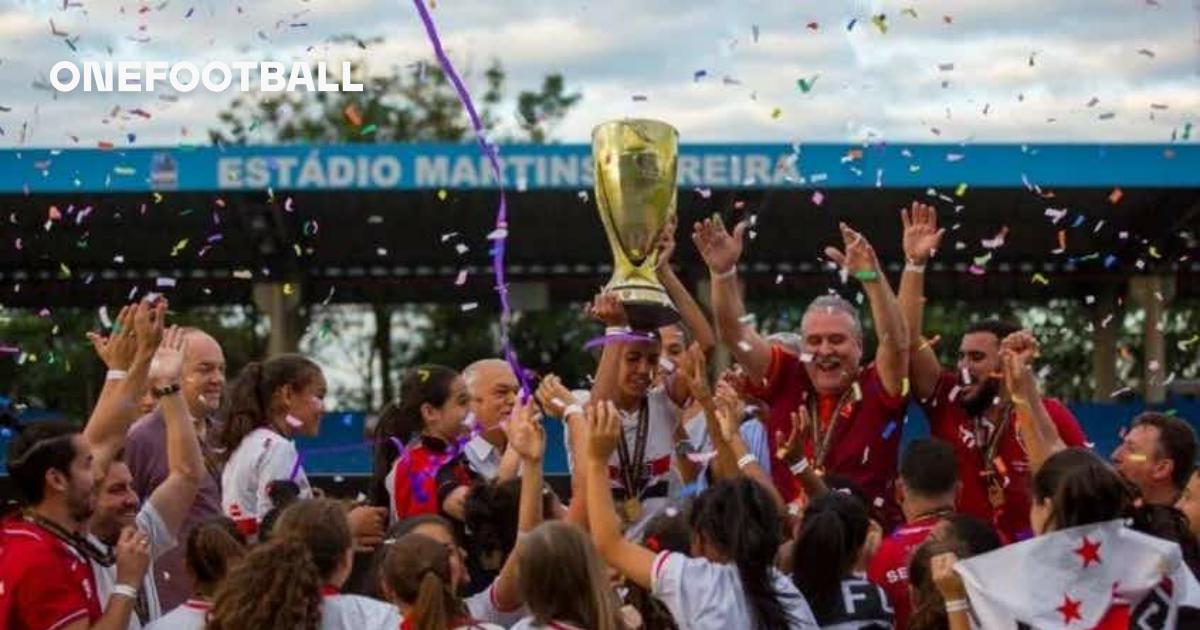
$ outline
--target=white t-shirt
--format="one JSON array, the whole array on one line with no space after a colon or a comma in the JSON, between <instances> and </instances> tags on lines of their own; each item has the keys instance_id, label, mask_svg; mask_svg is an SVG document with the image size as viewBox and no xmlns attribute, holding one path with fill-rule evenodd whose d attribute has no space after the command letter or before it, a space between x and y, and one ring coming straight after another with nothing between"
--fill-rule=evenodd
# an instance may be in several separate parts
<instances>
[{"instance_id":1,"label":"white t-shirt","mask_svg":"<svg viewBox=\"0 0 1200 630\"><path fill-rule=\"evenodd\" d=\"M647 392L647 411L649 418L643 464L648 470L643 477L643 491L654 487L661 483L669 488L672 476L674 445L674 427L680 411L663 387L654 387ZM629 539L638 539L649 521L670 506L669 490L660 497L641 497L642 517L627 527L624 536ZM640 408L630 412L619 410L621 418L624 439L630 456L634 456ZM619 473L614 476L612 471L619 471L620 463L619 455L615 451L608 462L610 473L610 486L615 490L623 487ZM570 456L569 425L564 432L565 443ZM583 398L582 404L586 404L586 397L580 397L576 392L576 399ZM573 472L573 462L568 456L568 462ZM619 501L616 506L619 512L621 508Z\"/></svg>"},{"instance_id":2,"label":"white t-shirt","mask_svg":"<svg viewBox=\"0 0 1200 630\"><path fill-rule=\"evenodd\" d=\"M494 582L484 590L465 599L464 602L472 619L482 622L498 624L507 629L529 613L523 605L507 611L500 608L495 599L495 586Z\"/></svg>"},{"instance_id":3,"label":"white t-shirt","mask_svg":"<svg viewBox=\"0 0 1200 630\"><path fill-rule=\"evenodd\" d=\"M146 626L144 630L204 630L206 626L206 616L211 608L211 604L202 600L190 599L163 616Z\"/></svg>"},{"instance_id":4,"label":"white t-shirt","mask_svg":"<svg viewBox=\"0 0 1200 630\"><path fill-rule=\"evenodd\" d=\"M222 474L222 509L227 516L241 525L253 519L255 526L272 507L267 491L268 483L278 480L290 480L295 482L300 490L300 498L311 498L312 492L303 468L299 463L299 454L293 442L268 428L260 427L246 435L228 459Z\"/></svg>"},{"instance_id":5,"label":"white t-shirt","mask_svg":"<svg viewBox=\"0 0 1200 630\"><path fill-rule=\"evenodd\" d=\"M351 594L332 593L324 595L322 607L322 630L395 630L400 627L401 617L398 608L391 604L367 597Z\"/></svg>"},{"instance_id":6,"label":"white t-shirt","mask_svg":"<svg viewBox=\"0 0 1200 630\"><path fill-rule=\"evenodd\" d=\"M735 565L718 563L673 552L662 552L656 557L651 574L651 593L666 605L681 630L724 630L751 628L751 612ZM789 630L819 628L806 601L789 578L775 569L771 569L772 581L791 620L788 626Z\"/></svg>"},{"instance_id":7,"label":"white t-shirt","mask_svg":"<svg viewBox=\"0 0 1200 630\"><path fill-rule=\"evenodd\" d=\"M135 526L148 537L151 551L151 559L141 589L146 601L148 615L147 622L155 620L163 616L154 578L154 560L175 547L178 543L173 532L169 530L152 504L148 500L141 508L135 518ZM106 606L116 581L116 564L107 567L90 560L100 601ZM130 616L129 629L138 630L143 627L136 613ZM89 532L88 538L91 543L101 549L110 548Z\"/></svg>"}]
</instances>

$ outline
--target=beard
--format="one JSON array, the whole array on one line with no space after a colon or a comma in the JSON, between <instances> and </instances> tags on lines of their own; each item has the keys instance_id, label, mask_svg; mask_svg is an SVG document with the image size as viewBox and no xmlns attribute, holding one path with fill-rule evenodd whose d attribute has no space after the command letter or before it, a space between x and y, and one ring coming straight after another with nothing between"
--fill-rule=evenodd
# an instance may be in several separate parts
<instances>
[{"instance_id":1,"label":"beard","mask_svg":"<svg viewBox=\"0 0 1200 630\"><path fill-rule=\"evenodd\" d=\"M82 523L88 520L92 515L94 511L94 507L90 496L90 492L77 495L72 493L67 495L67 504L68 512L72 519L78 523Z\"/></svg>"},{"instance_id":2,"label":"beard","mask_svg":"<svg viewBox=\"0 0 1200 630\"><path fill-rule=\"evenodd\" d=\"M985 378L979 385L974 394L968 397L964 397L960 400L960 404L970 417L977 417L983 414L986 410L992 406L994 400L999 393L999 383L996 379L990 378Z\"/></svg>"}]
</instances>

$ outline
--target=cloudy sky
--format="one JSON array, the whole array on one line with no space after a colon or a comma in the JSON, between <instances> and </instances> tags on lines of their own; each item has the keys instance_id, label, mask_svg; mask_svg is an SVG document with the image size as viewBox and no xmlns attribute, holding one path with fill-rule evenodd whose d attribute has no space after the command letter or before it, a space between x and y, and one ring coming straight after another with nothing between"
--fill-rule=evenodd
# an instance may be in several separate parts
<instances>
[{"instance_id":1,"label":"cloudy sky","mask_svg":"<svg viewBox=\"0 0 1200 630\"><path fill-rule=\"evenodd\" d=\"M1200 127L1200 0L944 0L804 2L777 0L437 0L432 11L453 59L478 88L480 72L493 57L501 60L510 74L510 90L535 88L546 73L561 72L584 99L555 132L562 141L585 141L596 122L631 115L662 118L678 126L685 141L1073 141L1169 141L1190 122ZM147 2L95 0L0 0L0 146L94 146L103 140L122 146L134 132L137 145L170 145L202 139L216 112L236 93L146 94L55 94L44 86L50 67L59 60L163 60L168 61L341 59L363 52L329 43L338 34L383 38L365 52L370 68L377 72L431 58L411 0L244 0L164 0Z\"/></svg>"}]
</instances>

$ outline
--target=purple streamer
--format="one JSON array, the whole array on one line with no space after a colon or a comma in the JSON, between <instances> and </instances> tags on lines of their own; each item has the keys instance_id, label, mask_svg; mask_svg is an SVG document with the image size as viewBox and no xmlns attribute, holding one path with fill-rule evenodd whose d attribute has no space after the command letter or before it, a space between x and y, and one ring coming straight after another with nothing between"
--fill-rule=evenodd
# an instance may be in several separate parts
<instances>
[{"instance_id":1,"label":"purple streamer","mask_svg":"<svg viewBox=\"0 0 1200 630\"><path fill-rule=\"evenodd\" d=\"M593 338L585 343L584 349L587 350L604 345L611 342L637 342L656 341L658 337L648 334L630 333L622 333L608 334Z\"/></svg>"},{"instance_id":2,"label":"purple streamer","mask_svg":"<svg viewBox=\"0 0 1200 630\"><path fill-rule=\"evenodd\" d=\"M495 147L485 139L483 125L477 113L470 95L443 48L436 26L422 0L414 0L414 4L423 24L430 43L443 72L453 85L459 100L469 116L481 152L487 157L496 180L499 192L499 200L495 225L496 230L495 245L492 251L494 273L501 306L500 322L501 338L504 358L510 364L523 389L522 402L526 401L533 392L509 340L508 329L511 312L505 275L505 250L507 235L507 208L505 192L499 160Z\"/></svg>"}]
</instances>

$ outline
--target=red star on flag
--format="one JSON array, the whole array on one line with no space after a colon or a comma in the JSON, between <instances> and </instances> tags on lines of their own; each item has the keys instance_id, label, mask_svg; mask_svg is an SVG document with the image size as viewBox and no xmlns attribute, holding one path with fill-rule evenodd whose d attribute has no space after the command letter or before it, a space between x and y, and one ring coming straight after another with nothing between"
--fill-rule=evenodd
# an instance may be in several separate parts
<instances>
[{"instance_id":1,"label":"red star on flag","mask_svg":"<svg viewBox=\"0 0 1200 630\"><path fill-rule=\"evenodd\" d=\"M1063 623L1068 625L1074 620L1083 620L1080 611L1081 601L1071 599L1068 595L1064 594L1064 600L1062 604L1055 609L1063 616Z\"/></svg>"},{"instance_id":2,"label":"red star on flag","mask_svg":"<svg viewBox=\"0 0 1200 630\"><path fill-rule=\"evenodd\" d=\"M1078 554L1083 562L1083 567L1086 568L1092 563L1099 564L1102 562L1098 553L1102 543L1090 541L1087 536L1084 536L1079 548L1073 550L1073 553Z\"/></svg>"}]
</instances>

